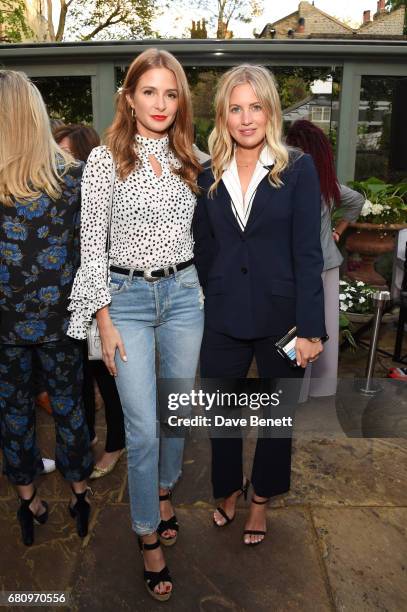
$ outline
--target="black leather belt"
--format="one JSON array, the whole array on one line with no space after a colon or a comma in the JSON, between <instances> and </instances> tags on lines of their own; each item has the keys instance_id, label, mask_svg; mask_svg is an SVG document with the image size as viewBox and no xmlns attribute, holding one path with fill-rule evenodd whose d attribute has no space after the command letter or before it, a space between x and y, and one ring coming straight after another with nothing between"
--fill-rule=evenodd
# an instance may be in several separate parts
<instances>
[{"instance_id":1,"label":"black leather belt","mask_svg":"<svg viewBox=\"0 0 407 612\"><path fill-rule=\"evenodd\" d=\"M125 268L114 266L110 266L110 271L121 274L125 274L131 276L143 277L146 281L152 282L164 277L168 277L173 274L184 269L193 264L193 259L189 259L191 260L157 270L139 270L131 268Z\"/></svg>"}]
</instances>

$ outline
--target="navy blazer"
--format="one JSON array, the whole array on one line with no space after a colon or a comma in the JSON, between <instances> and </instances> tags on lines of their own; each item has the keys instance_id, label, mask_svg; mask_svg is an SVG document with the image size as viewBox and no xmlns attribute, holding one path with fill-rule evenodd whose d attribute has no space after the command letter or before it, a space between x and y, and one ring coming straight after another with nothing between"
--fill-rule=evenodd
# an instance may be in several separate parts
<instances>
[{"instance_id":1,"label":"navy blazer","mask_svg":"<svg viewBox=\"0 0 407 612\"><path fill-rule=\"evenodd\" d=\"M207 193L214 179L209 167L200 174L198 181L201 190L194 215L193 228L195 243L195 263L205 296L205 322L211 329L241 339L250 339L272 336L282 336L296 324L299 337L320 337L325 335L324 304L322 279L323 259L320 240L321 201L318 175L311 157L290 152L290 163L281 176L283 184L280 188L272 187L267 176L259 183L245 231L241 231L231 208L231 198L222 180L212 198Z\"/></svg>"}]
</instances>

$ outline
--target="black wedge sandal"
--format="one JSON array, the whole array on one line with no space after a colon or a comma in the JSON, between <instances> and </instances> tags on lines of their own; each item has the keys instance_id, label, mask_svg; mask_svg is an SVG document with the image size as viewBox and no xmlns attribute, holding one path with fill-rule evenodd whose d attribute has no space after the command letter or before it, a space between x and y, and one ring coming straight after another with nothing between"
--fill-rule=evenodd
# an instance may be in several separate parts
<instances>
[{"instance_id":1,"label":"black wedge sandal","mask_svg":"<svg viewBox=\"0 0 407 612\"><path fill-rule=\"evenodd\" d=\"M76 519L76 526L77 532L79 537L83 538L87 536L88 532L88 527L91 507L86 498L88 492L92 493L91 489L88 487L84 492L80 493L76 493L72 487L71 488L77 500L76 502L72 507L69 503L68 509L70 514L72 518Z\"/></svg>"},{"instance_id":2,"label":"black wedge sandal","mask_svg":"<svg viewBox=\"0 0 407 612\"><path fill-rule=\"evenodd\" d=\"M175 514L167 520L161 520L157 528L157 532L159 536L160 542L165 546L171 546L175 544L177 540L179 528L179 525L177 521L176 515ZM170 490L167 494L159 496L159 501L165 501L171 498L172 493ZM167 537L162 535L168 529L176 531L178 533L172 537Z\"/></svg>"},{"instance_id":3,"label":"black wedge sandal","mask_svg":"<svg viewBox=\"0 0 407 612\"><path fill-rule=\"evenodd\" d=\"M244 530L243 535L263 535L262 539L256 542L245 542L244 540L244 544L248 546L254 546L260 544L264 541L266 533L266 531L258 530ZM252 496L251 502L255 504L262 505L266 504L270 501L270 497L262 501L259 501L255 500Z\"/></svg>"},{"instance_id":4,"label":"black wedge sandal","mask_svg":"<svg viewBox=\"0 0 407 612\"><path fill-rule=\"evenodd\" d=\"M232 523L236 515L236 513L231 517L228 516L222 507L218 506L216 510L225 520L226 522L220 525L216 521L213 516L213 522L215 526L220 528L224 527ZM250 485L250 479L245 479L244 483L238 491L240 491L237 497L237 499L243 495L245 501L247 500L248 492Z\"/></svg>"},{"instance_id":5,"label":"black wedge sandal","mask_svg":"<svg viewBox=\"0 0 407 612\"><path fill-rule=\"evenodd\" d=\"M19 497L20 507L17 512L17 517L20 524L23 544L30 547L34 542L34 522L38 525L42 525L46 523L48 519L48 504L43 499L41 502L45 509L45 511L39 515L34 514L29 507L37 494L37 490L35 489L33 494L30 499L26 500Z\"/></svg>"},{"instance_id":6,"label":"black wedge sandal","mask_svg":"<svg viewBox=\"0 0 407 612\"><path fill-rule=\"evenodd\" d=\"M172 590L167 593L159 593L153 590L161 582L169 582L172 586L172 579L170 575L168 567L165 565L159 572L155 572L144 569L143 577L145 586L151 597L158 601L166 601L172 596ZM139 545L142 555L144 550L153 550L160 547L160 542L158 538L155 543L150 544L144 543L140 536L138 540Z\"/></svg>"}]
</instances>

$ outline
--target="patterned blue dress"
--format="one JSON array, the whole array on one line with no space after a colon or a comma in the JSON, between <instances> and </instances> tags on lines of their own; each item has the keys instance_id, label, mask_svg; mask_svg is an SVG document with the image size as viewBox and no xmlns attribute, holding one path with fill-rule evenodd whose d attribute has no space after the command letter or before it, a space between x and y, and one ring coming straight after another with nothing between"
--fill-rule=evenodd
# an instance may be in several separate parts
<instances>
[{"instance_id":1,"label":"patterned blue dress","mask_svg":"<svg viewBox=\"0 0 407 612\"><path fill-rule=\"evenodd\" d=\"M73 279L79 260L79 239L80 184L83 164L72 166L63 174L61 196L54 201L45 193L30 201L16 201L12 207L0 205L0 427L3 456L3 470L13 484L22 485L30 484L42 469L41 456L35 442L35 408L36 380L43 379L49 394L56 425L56 465L68 481L81 481L89 476L93 468L92 454L89 447L89 434L84 418L82 400L82 345L65 336L68 320L67 303Z\"/></svg>"}]
</instances>

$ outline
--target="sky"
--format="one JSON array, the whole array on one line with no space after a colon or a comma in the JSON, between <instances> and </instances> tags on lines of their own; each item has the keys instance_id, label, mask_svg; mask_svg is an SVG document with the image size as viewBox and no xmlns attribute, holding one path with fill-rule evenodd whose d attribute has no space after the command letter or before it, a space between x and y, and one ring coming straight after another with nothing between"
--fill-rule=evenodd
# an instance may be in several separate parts
<instances>
[{"instance_id":1,"label":"sky","mask_svg":"<svg viewBox=\"0 0 407 612\"><path fill-rule=\"evenodd\" d=\"M275 21L297 10L299 2L298 0L264 0L264 11L261 17L256 18L248 24L234 22L229 28L234 32L234 37L244 38L245 37L252 38L254 28L259 33L267 23ZM361 24L364 10L371 10L371 15L376 12L377 0L315 0L315 6L327 13L343 20L350 20L355 27ZM192 19L197 20L206 15L204 11L197 12L188 8L190 4L186 1L176 3L184 6L181 19L176 19L176 15L179 11L166 11L164 15L155 20L153 27L163 35L175 37L185 35L187 28L190 28ZM168 18L172 12L172 19Z\"/></svg>"}]
</instances>

